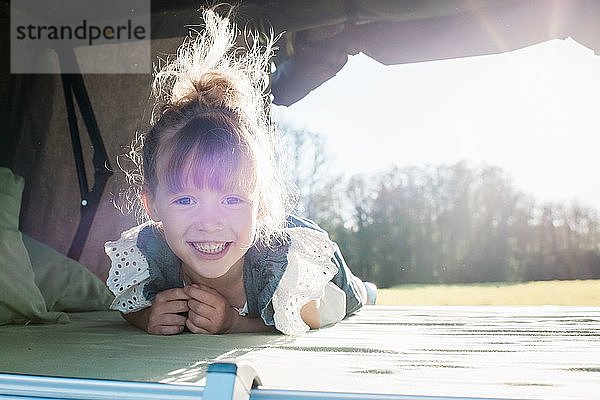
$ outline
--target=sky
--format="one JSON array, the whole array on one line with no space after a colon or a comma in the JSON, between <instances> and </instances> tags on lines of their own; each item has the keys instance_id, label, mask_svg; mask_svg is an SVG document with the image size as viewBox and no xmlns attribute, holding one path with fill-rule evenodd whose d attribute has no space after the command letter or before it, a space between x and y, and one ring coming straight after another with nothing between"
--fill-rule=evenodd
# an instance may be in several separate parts
<instances>
[{"instance_id":1,"label":"sky","mask_svg":"<svg viewBox=\"0 0 600 400\"><path fill-rule=\"evenodd\" d=\"M551 41L503 54L389 66L385 66L362 54L351 57L345 67L335 76L298 102L289 107L273 106L276 119L295 128L313 131L325 137L333 171L351 175L355 173L372 173L392 166L451 164L465 159L474 165L494 165L503 168L512 179L516 188L542 201L574 202L600 209L600 56L571 39Z\"/></svg>"}]
</instances>

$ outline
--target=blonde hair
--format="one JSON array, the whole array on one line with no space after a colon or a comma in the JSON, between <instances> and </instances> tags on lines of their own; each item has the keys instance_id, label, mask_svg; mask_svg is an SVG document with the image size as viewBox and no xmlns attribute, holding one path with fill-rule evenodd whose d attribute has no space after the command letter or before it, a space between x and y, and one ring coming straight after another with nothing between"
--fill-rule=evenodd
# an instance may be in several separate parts
<instances>
[{"instance_id":1,"label":"blonde hair","mask_svg":"<svg viewBox=\"0 0 600 400\"><path fill-rule=\"evenodd\" d=\"M196 182L200 185L228 187L237 179L236 185L256 190L259 207L256 238L266 244L281 236L288 208L289 200L285 184L277 167L278 138L269 113L268 70L274 47L274 37L261 38L255 33L246 35L245 47L236 46L237 30L235 24L230 21L231 11L223 18L213 8L202 11L204 28L201 32L192 31L178 49L175 59L167 59L157 69L152 87L154 104L151 120L151 130L134 140L129 157L137 167L127 175L132 191L139 197L143 190L154 191L160 177L172 188L177 188L181 183L178 173L186 166L201 169L200 177ZM159 162L161 157L168 157L167 163Z\"/></svg>"}]
</instances>

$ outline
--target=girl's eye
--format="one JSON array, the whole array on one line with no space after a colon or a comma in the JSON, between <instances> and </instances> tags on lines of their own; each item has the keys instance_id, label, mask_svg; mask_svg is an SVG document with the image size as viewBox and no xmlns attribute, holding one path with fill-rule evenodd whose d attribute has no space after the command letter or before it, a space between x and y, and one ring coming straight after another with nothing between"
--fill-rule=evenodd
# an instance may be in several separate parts
<instances>
[{"instance_id":1,"label":"girl's eye","mask_svg":"<svg viewBox=\"0 0 600 400\"><path fill-rule=\"evenodd\" d=\"M229 197L225 197L223 201L223 204L228 205L238 205L244 202L245 201L241 198L236 196L227 196Z\"/></svg>"},{"instance_id":2,"label":"girl's eye","mask_svg":"<svg viewBox=\"0 0 600 400\"><path fill-rule=\"evenodd\" d=\"M191 205L194 203L192 198L188 197L182 197L173 201L174 204L179 205Z\"/></svg>"}]
</instances>

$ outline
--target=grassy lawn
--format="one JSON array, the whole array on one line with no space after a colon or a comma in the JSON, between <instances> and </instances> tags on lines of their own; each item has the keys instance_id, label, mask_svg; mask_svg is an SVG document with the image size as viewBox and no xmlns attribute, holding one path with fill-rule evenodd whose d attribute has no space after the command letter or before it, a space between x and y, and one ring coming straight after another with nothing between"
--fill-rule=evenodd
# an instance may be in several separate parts
<instances>
[{"instance_id":1,"label":"grassy lawn","mask_svg":"<svg viewBox=\"0 0 600 400\"><path fill-rule=\"evenodd\" d=\"M408 284L386 289L379 289L377 303L381 305L556 305L579 306L600 306L600 280L572 280L570 281L547 281L504 283L456 284Z\"/></svg>"}]
</instances>

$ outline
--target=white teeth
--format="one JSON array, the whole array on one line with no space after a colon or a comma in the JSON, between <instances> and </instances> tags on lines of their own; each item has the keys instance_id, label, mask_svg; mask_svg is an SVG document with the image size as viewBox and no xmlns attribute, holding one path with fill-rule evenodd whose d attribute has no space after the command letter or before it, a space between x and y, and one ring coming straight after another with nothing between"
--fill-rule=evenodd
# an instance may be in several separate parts
<instances>
[{"instance_id":1,"label":"white teeth","mask_svg":"<svg viewBox=\"0 0 600 400\"><path fill-rule=\"evenodd\" d=\"M228 242L193 242L192 244L195 249L203 253L211 254L215 254L219 253L224 250Z\"/></svg>"}]
</instances>

